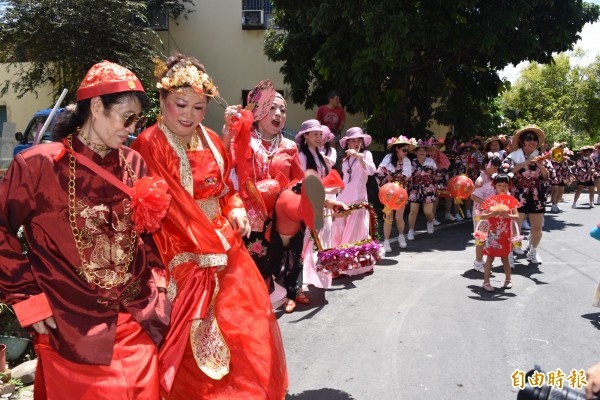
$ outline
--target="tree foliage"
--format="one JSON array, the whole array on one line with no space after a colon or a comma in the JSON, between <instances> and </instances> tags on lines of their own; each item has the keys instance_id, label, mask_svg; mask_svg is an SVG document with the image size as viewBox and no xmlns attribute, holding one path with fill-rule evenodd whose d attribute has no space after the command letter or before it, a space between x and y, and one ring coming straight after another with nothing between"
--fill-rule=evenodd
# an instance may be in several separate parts
<instances>
[{"instance_id":1,"label":"tree foliage","mask_svg":"<svg viewBox=\"0 0 600 400\"><path fill-rule=\"evenodd\" d=\"M5 6L0 21L0 61L6 63L7 72L15 72L16 78L1 85L0 94L6 94L10 89L20 97L27 93L36 93L39 87L52 83L57 97L64 87L70 90L66 101L74 101L77 87L88 69L94 64L106 59L130 68L144 83L144 87L151 87L151 58L160 53L157 46L160 42L154 31L134 21L147 21L147 7L165 7L173 18L186 14L185 5L192 0L161 0L139 1L107 0L11 0L3 2Z\"/></svg>"},{"instance_id":2,"label":"tree foliage","mask_svg":"<svg viewBox=\"0 0 600 400\"><path fill-rule=\"evenodd\" d=\"M552 53L568 50L577 39L584 24L596 20L599 14L599 6L578 1L520 0L508 2L501 0L422 1L418 0L353 0L273 0L276 25L282 29L267 32L265 51L270 60L283 62L281 69L286 83L290 85L292 99L310 108L325 102L327 90L335 89L339 91L348 111L364 113L369 116L367 127L373 135L383 137L403 131L407 133L425 129L430 119L455 124L460 136L481 133L498 122L495 106L497 96L507 85L499 79L496 71L524 60L550 62Z\"/></svg>"},{"instance_id":3,"label":"tree foliage","mask_svg":"<svg viewBox=\"0 0 600 400\"><path fill-rule=\"evenodd\" d=\"M514 86L501 96L501 108L507 128L514 130L527 124L534 123L542 127L548 136L548 142L567 142L571 148L577 148L585 144L590 144L600 141L600 57L596 57L595 61L585 67L574 61L569 55L562 53L555 57L552 63L545 65L531 63L521 74ZM575 61L582 54L575 52Z\"/></svg>"}]
</instances>

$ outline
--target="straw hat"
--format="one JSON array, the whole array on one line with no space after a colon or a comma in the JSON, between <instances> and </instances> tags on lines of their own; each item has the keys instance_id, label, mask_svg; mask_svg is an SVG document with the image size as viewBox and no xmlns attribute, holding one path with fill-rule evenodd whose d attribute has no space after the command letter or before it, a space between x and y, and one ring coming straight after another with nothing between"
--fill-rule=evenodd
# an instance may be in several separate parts
<instances>
[{"instance_id":1,"label":"straw hat","mask_svg":"<svg viewBox=\"0 0 600 400\"><path fill-rule=\"evenodd\" d=\"M483 148L485 152L489 152L491 143L495 141L498 141L500 145L500 150L504 149L506 139L503 140L500 136L493 136L491 137L486 139L484 143L483 144Z\"/></svg>"},{"instance_id":2,"label":"straw hat","mask_svg":"<svg viewBox=\"0 0 600 400\"><path fill-rule=\"evenodd\" d=\"M583 146L577 151L582 152L587 150L590 151L594 151L594 146L590 145L585 145L587 146Z\"/></svg>"},{"instance_id":3,"label":"straw hat","mask_svg":"<svg viewBox=\"0 0 600 400\"><path fill-rule=\"evenodd\" d=\"M398 137L397 138L393 137L388 140L387 143L387 149L390 150L395 146L397 145L401 145L405 144L408 145L408 150L411 151L416 147L416 140L413 138L409 138L405 136L402 135Z\"/></svg>"},{"instance_id":4,"label":"straw hat","mask_svg":"<svg viewBox=\"0 0 600 400\"><path fill-rule=\"evenodd\" d=\"M523 133L530 132L534 133L538 139L538 147L540 147L544 144L545 140L545 135L541 128L535 125L529 125L517 131L516 131L512 138L511 144L513 151L518 149L522 146L519 145L521 136Z\"/></svg>"},{"instance_id":5,"label":"straw hat","mask_svg":"<svg viewBox=\"0 0 600 400\"><path fill-rule=\"evenodd\" d=\"M418 140L413 150L415 151L419 148L424 148L426 149L432 147L432 145L430 141L422 140Z\"/></svg>"}]
</instances>

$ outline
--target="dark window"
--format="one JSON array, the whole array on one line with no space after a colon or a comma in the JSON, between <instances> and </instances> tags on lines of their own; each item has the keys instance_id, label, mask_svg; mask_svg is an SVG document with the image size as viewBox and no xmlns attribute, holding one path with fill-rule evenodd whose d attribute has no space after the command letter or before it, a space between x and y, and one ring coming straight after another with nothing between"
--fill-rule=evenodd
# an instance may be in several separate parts
<instances>
[{"instance_id":1,"label":"dark window","mask_svg":"<svg viewBox=\"0 0 600 400\"><path fill-rule=\"evenodd\" d=\"M272 26L273 12L272 4L270 0L242 0L242 29L266 29Z\"/></svg>"}]
</instances>

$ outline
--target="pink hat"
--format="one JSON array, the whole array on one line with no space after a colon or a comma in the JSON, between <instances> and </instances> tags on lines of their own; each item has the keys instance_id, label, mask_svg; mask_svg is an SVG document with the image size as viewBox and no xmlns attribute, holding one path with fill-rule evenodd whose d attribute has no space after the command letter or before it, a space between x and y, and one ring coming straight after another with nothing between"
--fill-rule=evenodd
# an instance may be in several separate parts
<instances>
[{"instance_id":1,"label":"pink hat","mask_svg":"<svg viewBox=\"0 0 600 400\"><path fill-rule=\"evenodd\" d=\"M322 125L323 131L323 140L326 142L328 142L334 139L335 137L335 136L331 131L329 127L325 125Z\"/></svg>"},{"instance_id":2,"label":"pink hat","mask_svg":"<svg viewBox=\"0 0 600 400\"><path fill-rule=\"evenodd\" d=\"M300 129L297 133L295 137L295 139L296 143L300 144L304 133L315 131L323 132L323 127L318 120L314 119L310 119L310 120L305 121L301 124Z\"/></svg>"},{"instance_id":3,"label":"pink hat","mask_svg":"<svg viewBox=\"0 0 600 400\"><path fill-rule=\"evenodd\" d=\"M339 142L341 147L344 148L346 147L346 142L348 139L361 138L363 139L364 145L366 147L368 147L372 141L372 137L369 135L364 133L360 127L352 127L347 130L345 136L341 138Z\"/></svg>"},{"instance_id":4,"label":"pink hat","mask_svg":"<svg viewBox=\"0 0 600 400\"><path fill-rule=\"evenodd\" d=\"M140 81L134 73L128 69L117 64L105 60L100 63L94 64L86 74L77 91L76 96L77 101L88 99L98 96L129 91L138 91L146 93Z\"/></svg>"}]
</instances>

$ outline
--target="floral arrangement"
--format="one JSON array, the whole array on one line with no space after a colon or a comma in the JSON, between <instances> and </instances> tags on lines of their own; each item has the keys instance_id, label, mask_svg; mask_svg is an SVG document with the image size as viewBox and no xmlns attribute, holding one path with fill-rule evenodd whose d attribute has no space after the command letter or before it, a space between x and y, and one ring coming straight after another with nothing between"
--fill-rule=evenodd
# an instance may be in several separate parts
<instances>
[{"instance_id":1,"label":"floral arrangement","mask_svg":"<svg viewBox=\"0 0 600 400\"><path fill-rule=\"evenodd\" d=\"M475 237L477 243L475 244L481 244L485 242L487 240L488 234L487 232L479 231L475 231L473 234L474 239Z\"/></svg>"},{"instance_id":2,"label":"floral arrangement","mask_svg":"<svg viewBox=\"0 0 600 400\"><path fill-rule=\"evenodd\" d=\"M135 231L139 233L146 231L151 233L159 229L161 224L162 219L166 216L171 200L171 195L167 193L167 183L163 180L156 180L152 177L146 176L134 182L131 195L132 201L131 207L132 211L132 217Z\"/></svg>"},{"instance_id":3,"label":"floral arrangement","mask_svg":"<svg viewBox=\"0 0 600 400\"><path fill-rule=\"evenodd\" d=\"M335 273L342 271L363 267L374 264L379 261L384 257L385 253L381 244L375 239L377 235L377 220L375 212L371 204L364 202L353 204L348 206L348 210L342 210L334 213L333 218L345 217L355 210L362 209L368 210L369 214L370 229L369 230L370 237L361 241L342 245L336 248L323 250L318 248L317 259L317 270Z\"/></svg>"},{"instance_id":4,"label":"floral arrangement","mask_svg":"<svg viewBox=\"0 0 600 400\"><path fill-rule=\"evenodd\" d=\"M368 239L354 243L343 245L337 248L327 250L319 251L317 257L317 271L337 272L368 266L380 261L382 257L383 247L378 241Z\"/></svg>"},{"instance_id":5,"label":"floral arrangement","mask_svg":"<svg viewBox=\"0 0 600 400\"><path fill-rule=\"evenodd\" d=\"M200 70L188 60L184 66L180 65L175 65L169 70L164 62L159 59L154 59L155 65L154 75L160 80L155 87L172 92L180 92L183 87L191 87L197 94L213 97L218 97L218 90L206 72Z\"/></svg>"},{"instance_id":6,"label":"floral arrangement","mask_svg":"<svg viewBox=\"0 0 600 400\"><path fill-rule=\"evenodd\" d=\"M417 145L417 141L413 138L409 138L403 135L401 135L397 137L391 137L391 138L387 140L386 144L388 149L397 144L408 144L411 149L415 146Z\"/></svg>"}]
</instances>

